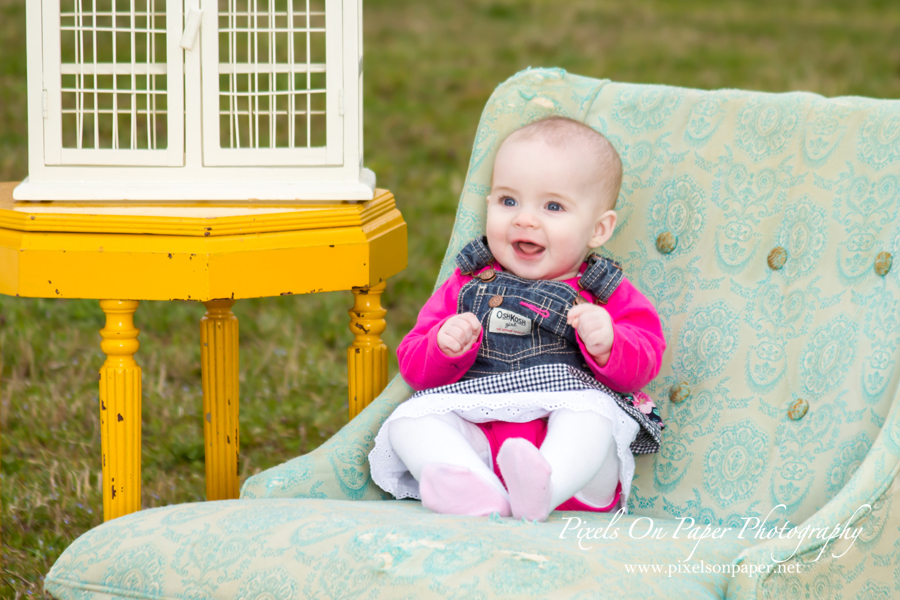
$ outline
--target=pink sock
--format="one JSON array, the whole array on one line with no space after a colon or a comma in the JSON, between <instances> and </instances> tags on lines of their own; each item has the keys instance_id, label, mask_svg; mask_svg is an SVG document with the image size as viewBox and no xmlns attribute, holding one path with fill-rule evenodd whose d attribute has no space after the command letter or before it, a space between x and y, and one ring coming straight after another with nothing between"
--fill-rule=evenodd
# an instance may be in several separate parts
<instances>
[{"instance_id":1,"label":"pink sock","mask_svg":"<svg viewBox=\"0 0 900 600\"><path fill-rule=\"evenodd\" d=\"M510 503L513 516L517 519L524 518L531 521L545 521L553 508L551 504L552 489L551 478L552 468L534 445L526 440L519 438L510 438L505 441L498 452L496 460L510 495Z\"/></svg>"},{"instance_id":2,"label":"pink sock","mask_svg":"<svg viewBox=\"0 0 900 600\"><path fill-rule=\"evenodd\" d=\"M490 483L469 469L464 467L443 463L429 463L423 467L419 484L423 506L436 513L476 516L488 516L496 511L502 517L508 517L511 513L509 503L499 490Z\"/></svg>"}]
</instances>

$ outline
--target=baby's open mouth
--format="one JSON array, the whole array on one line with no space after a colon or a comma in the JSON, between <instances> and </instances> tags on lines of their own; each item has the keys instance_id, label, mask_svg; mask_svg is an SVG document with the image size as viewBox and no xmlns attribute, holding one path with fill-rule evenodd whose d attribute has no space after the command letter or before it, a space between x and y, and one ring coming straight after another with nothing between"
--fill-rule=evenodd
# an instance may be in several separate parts
<instances>
[{"instance_id":1,"label":"baby's open mouth","mask_svg":"<svg viewBox=\"0 0 900 600\"><path fill-rule=\"evenodd\" d=\"M519 253L528 256L535 256L539 254L545 250L545 247L529 242L524 241L520 241L513 244L513 245Z\"/></svg>"}]
</instances>

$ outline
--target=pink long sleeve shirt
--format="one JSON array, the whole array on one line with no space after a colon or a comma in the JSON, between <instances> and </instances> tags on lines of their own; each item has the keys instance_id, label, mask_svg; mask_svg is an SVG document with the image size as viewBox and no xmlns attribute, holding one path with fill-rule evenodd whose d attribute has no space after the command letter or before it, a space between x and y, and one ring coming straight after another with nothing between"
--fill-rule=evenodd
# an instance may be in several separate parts
<instances>
[{"instance_id":1,"label":"pink long sleeve shirt","mask_svg":"<svg viewBox=\"0 0 900 600\"><path fill-rule=\"evenodd\" d=\"M598 381L616 391L627 393L637 392L658 374L666 345L659 317L654 306L624 277L604 308L609 312L613 325L614 339L608 362L602 368L589 353L576 331L576 339L587 364ZM463 275L458 267L451 276L431 297L419 313L415 327L403 340L397 350L400 372L405 381L417 391L457 382L475 362L482 340L483 328L472 348L460 356L450 357L441 351L437 343L437 333L446 320L457 314L457 302L461 288L472 279L474 275ZM578 290L578 277L564 281ZM593 300L589 292L581 290L581 295L589 302ZM581 272L585 271L586 265L582 265ZM495 264L494 269L503 270Z\"/></svg>"}]
</instances>

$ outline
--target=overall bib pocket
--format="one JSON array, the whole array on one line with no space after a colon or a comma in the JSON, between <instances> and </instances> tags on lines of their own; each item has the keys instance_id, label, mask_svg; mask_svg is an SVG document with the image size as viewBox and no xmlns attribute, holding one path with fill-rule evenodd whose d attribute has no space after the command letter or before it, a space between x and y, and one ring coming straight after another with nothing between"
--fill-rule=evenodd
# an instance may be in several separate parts
<instances>
[{"instance_id":1,"label":"overall bib pocket","mask_svg":"<svg viewBox=\"0 0 900 600\"><path fill-rule=\"evenodd\" d=\"M525 280L505 273L500 273L490 283L475 279L464 287L460 295L460 312L472 312L479 320L483 328L482 344L475 364L472 368L474 374L483 375L518 370L535 364L560 362L583 368L583 362L573 328L566 323L567 313L578 294L571 286L561 282Z\"/></svg>"}]
</instances>

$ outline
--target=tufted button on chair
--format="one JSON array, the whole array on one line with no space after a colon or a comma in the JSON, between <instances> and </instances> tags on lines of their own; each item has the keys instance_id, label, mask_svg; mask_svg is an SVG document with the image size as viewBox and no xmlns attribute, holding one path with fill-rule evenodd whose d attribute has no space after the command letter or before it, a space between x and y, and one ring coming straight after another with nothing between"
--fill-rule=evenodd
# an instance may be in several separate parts
<instances>
[{"instance_id":1,"label":"tufted button on chair","mask_svg":"<svg viewBox=\"0 0 900 600\"><path fill-rule=\"evenodd\" d=\"M399 377L363 412L317 450L246 480L240 500L179 505L147 510L110 521L82 535L63 553L46 578L45 588L57 598L621 598L889 598L900 593L897 540L900 523L900 413L898 395L900 344L900 276L876 256L900 251L900 103L859 98L828 99L809 93L766 94L734 90L706 91L588 79L556 70L527 70L500 85L489 101L478 129L456 222L437 283L451 275L455 253L484 228L484 200L497 147L510 132L533 120L561 113L603 131L623 157L624 173L616 234L603 250L658 307L668 344L661 373L648 387L666 422L660 453L639 457L627 516L555 512L542 524L432 514L415 501L394 501L371 482L366 459L380 424L412 391ZM771 248L782 248L785 261L769 259ZM824 539L842 527L856 535ZM785 537L798 524L806 536ZM669 233L658 251L657 237Z\"/></svg>"}]
</instances>

